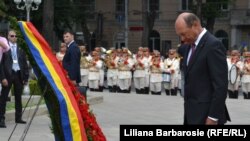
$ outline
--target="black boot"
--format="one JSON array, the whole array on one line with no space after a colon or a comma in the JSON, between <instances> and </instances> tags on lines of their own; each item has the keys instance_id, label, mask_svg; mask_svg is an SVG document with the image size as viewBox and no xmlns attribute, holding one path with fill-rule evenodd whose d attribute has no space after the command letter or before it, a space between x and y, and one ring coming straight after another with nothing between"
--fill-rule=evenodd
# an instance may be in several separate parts
<instances>
[{"instance_id":1,"label":"black boot","mask_svg":"<svg viewBox=\"0 0 250 141\"><path fill-rule=\"evenodd\" d=\"M112 90L115 94L117 91L117 86L113 86L112 89Z\"/></svg>"},{"instance_id":2,"label":"black boot","mask_svg":"<svg viewBox=\"0 0 250 141\"><path fill-rule=\"evenodd\" d=\"M103 88L105 88L103 86L99 86L99 89L96 91L103 92Z\"/></svg>"},{"instance_id":3,"label":"black boot","mask_svg":"<svg viewBox=\"0 0 250 141\"><path fill-rule=\"evenodd\" d=\"M109 92L113 92L113 87L112 86L108 86Z\"/></svg>"},{"instance_id":4,"label":"black boot","mask_svg":"<svg viewBox=\"0 0 250 141\"><path fill-rule=\"evenodd\" d=\"M0 128L6 128L5 120L4 119L0 119Z\"/></svg>"},{"instance_id":5,"label":"black boot","mask_svg":"<svg viewBox=\"0 0 250 141\"><path fill-rule=\"evenodd\" d=\"M16 119L15 122L18 123L22 124L26 124L26 121L25 121L21 119Z\"/></svg>"},{"instance_id":6,"label":"black boot","mask_svg":"<svg viewBox=\"0 0 250 141\"><path fill-rule=\"evenodd\" d=\"M121 93L122 90L121 90L119 86L117 86L117 92L120 93Z\"/></svg>"},{"instance_id":7,"label":"black boot","mask_svg":"<svg viewBox=\"0 0 250 141\"><path fill-rule=\"evenodd\" d=\"M136 89L136 94L140 94L139 91L140 90L136 88L135 91Z\"/></svg>"},{"instance_id":8,"label":"black boot","mask_svg":"<svg viewBox=\"0 0 250 141\"><path fill-rule=\"evenodd\" d=\"M250 99L250 92L248 92L246 98L246 99Z\"/></svg>"},{"instance_id":9,"label":"black boot","mask_svg":"<svg viewBox=\"0 0 250 141\"><path fill-rule=\"evenodd\" d=\"M147 94L149 94L149 87L145 87L144 89L144 93Z\"/></svg>"},{"instance_id":10,"label":"black boot","mask_svg":"<svg viewBox=\"0 0 250 141\"><path fill-rule=\"evenodd\" d=\"M234 91L234 98L237 99L238 99L238 91L236 91L238 90Z\"/></svg>"},{"instance_id":11,"label":"black boot","mask_svg":"<svg viewBox=\"0 0 250 141\"><path fill-rule=\"evenodd\" d=\"M156 95L161 95L161 90L160 92L156 92Z\"/></svg>"},{"instance_id":12,"label":"black boot","mask_svg":"<svg viewBox=\"0 0 250 141\"><path fill-rule=\"evenodd\" d=\"M170 91L167 89L165 89L166 95L170 95Z\"/></svg>"},{"instance_id":13,"label":"black boot","mask_svg":"<svg viewBox=\"0 0 250 141\"><path fill-rule=\"evenodd\" d=\"M177 96L178 88L176 86L174 90L174 95Z\"/></svg>"},{"instance_id":14,"label":"black boot","mask_svg":"<svg viewBox=\"0 0 250 141\"><path fill-rule=\"evenodd\" d=\"M175 90L176 89L171 89L170 92L171 90L171 95L175 96L176 95Z\"/></svg>"},{"instance_id":15,"label":"black boot","mask_svg":"<svg viewBox=\"0 0 250 141\"><path fill-rule=\"evenodd\" d=\"M234 96L233 91L229 90L228 89L228 94L229 98L234 98Z\"/></svg>"},{"instance_id":16,"label":"black boot","mask_svg":"<svg viewBox=\"0 0 250 141\"><path fill-rule=\"evenodd\" d=\"M124 93L130 93L130 89L126 89L125 91L124 89Z\"/></svg>"},{"instance_id":17,"label":"black boot","mask_svg":"<svg viewBox=\"0 0 250 141\"><path fill-rule=\"evenodd\" d=\"M139 94L144 94L144 89L139 89Z\"/></svg>"},{"instance_id":18,"label":"black boot","mask_svg":"<svg viewBox=\"0 0 250 141\"><path fill-rule=\"evenodd\" d=\"M247 93L245 92L243 92L244 99L248 98L247 97Z\"/></svg>"}]
</instances>

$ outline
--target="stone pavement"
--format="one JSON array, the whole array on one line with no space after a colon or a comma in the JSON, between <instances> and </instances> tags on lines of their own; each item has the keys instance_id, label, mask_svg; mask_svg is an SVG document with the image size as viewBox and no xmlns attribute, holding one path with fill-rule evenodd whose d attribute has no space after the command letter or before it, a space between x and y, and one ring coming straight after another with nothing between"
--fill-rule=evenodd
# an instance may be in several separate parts
<instances>
[{"instance_id":1,"label":"stone pavement","mask_svg":"<svg viewBox=\"0 0 250 141\"><path fill-rule=\"evenodd\" d=\"M93 111L97 119L98 123L105 135L108 141L119 141L119 126L122 124L163 124L167 125L176 124L183 124L183 98L180 96L166 96L165 94L159 95L139 95L134 93L128 94L108 93L106 89L103 93L97 92L88 92L88 96L103 96L103 102L97 104L93 104L89 106ZM228 108L232 121L226 124L246 124L250 125L250 117L249 119L250 111L250 100L244 100L242 95L240 95L239 99L227 99L227 104ZM36 116L26 137L24 141L54 141L53 135L50 129L51 124L47 114L42 116ZM3 129L0 128L0 135L1 141L7 141L15 124L12 120L7 123L7 128ZM16 130L13 136L10 141L15 141L19 140L23 132L25 125L18 125Z\"/></svg>"}]
</instances>

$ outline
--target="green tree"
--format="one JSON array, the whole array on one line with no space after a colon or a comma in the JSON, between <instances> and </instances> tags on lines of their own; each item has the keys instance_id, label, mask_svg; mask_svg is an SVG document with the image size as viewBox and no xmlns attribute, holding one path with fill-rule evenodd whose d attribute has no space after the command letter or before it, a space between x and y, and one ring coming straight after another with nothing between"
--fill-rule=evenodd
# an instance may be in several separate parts
<instances>
[{"instance_id":1,"label":"green tree","mask_svg":"<svg viewBox=\"0 0 250 141\"><path fill-rule=\"evenodd\" d=\"M144 28L142 36L142 46L146 47L149 46L149 37L151 32L152 32L154 25L157 14L157 10L156 12L155 9L151 9L151 11L148 10L149 5L148 4L148 0L142 0L142 12L143 26Z\"/></svg>"},{"instance_id":2,"label":"green tree","mask_svg":"<svg viewBox=\"0 0 250 141\"><path fill-rule=\"evenodd\" d=\"M6 16L6 6L4 2L5 1L0 1L0 20L1 18Z\"/></svg>"},{"instance_id":3,"label":"green tree","mask_svg":"<svg viewBox=\"0 0 250 141\"><path fill-rule=\"evenodd\" d=\"M55 49L56 45L56 43L54 41L55 37L54 26L54 0L44 0L43 3L43 14L42 18L43 19L42 23L43 21L42 33L47 42L48 42L53 49Z\"/></svg>"},{"instance_id":4,"label":"green tree","mask_svg":"<svg viewBox=\"0 0 250 141\"><path fill-rule=\"evenodd\" d=\"M204 2L203 4L201 0L194 0L193 3L193 12L197 14L201 20L201 21L207 29L209 31L212 33L213 33L215 21L215 19L220 17L224 16L225 12L228 12L221 9L227 9L229 4L230 4L234 1L230 0L206 0L205 4Z\"/></svg>"}]
</instances>

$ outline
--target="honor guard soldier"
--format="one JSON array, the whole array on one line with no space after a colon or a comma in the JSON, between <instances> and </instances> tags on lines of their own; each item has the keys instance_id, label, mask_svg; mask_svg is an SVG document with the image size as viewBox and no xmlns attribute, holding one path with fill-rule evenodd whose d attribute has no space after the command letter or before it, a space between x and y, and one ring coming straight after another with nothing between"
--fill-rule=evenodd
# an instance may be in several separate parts
<instances>
[{"instance_id":1,"label":"honor guard soldier","mask_svg":"<svg viewBox=\"0 0 250 141\"><path fill-rule=\"evenodd\" d=\"M150 65L146 66L145 67L145 86L144 90L145 94L149 94L149 90L150 78ZM148 64L150 64L152 57L150 54L150 51L148 47L144 47L143 50L144 59L145 59Z\"/></svg>"},{"instance_id":2,"label":"honor guard soldier","mask_svg":"<svg viewBox=\"0 0 250 141\"><path fill-rule=\"evenodd\" d=\"M250 99L250 52L244 52L243 57L244 55L244 64L242 74L242 78L241 80L242 84L242 88L244 99Z\"/></svg>"},{"instance_id":3,"label":"honor guard soldier","mask_svg":"<svg viewBox=\"0 0 250 141\"><path fill-rule=\"evenodd\" d=\"M144 57L142 48L141 50L139 50L135 58L135 60L134 69L135 69L133 77L134 79L134 84L136 91L137 94L145 94L145 81L146 73L145 68L148 68L149 65L147 61Z\"/></svg>"},{"instance_id":4,"label":"honor guard soldier","mask_svg":"<svg viewBox=\"0 0 250 141\"><path fill-rule=\"evenodd\" d=\"M105 63L108 70L107 71L107 80L109 91L110 92L116 92L117 90L118 73L118 63L117 65L119 58L117 57L116 50L113 48L112 48L106 52L107 54L105 59Z\"/></svg>"},{"instance_id":5,"label":"honor guard soldier","mask_svg":"<svg viewBox=\"0 0 250 141\"><path fill-rule=\"evenodd\" d=\"M160 52L156 51L154 53L154 57L153 55L152 60L150 64L150 88L151 94L156 95L161 95L161 94L162 86L161 88L162 82L162 75L163 67L163 63L161 59Z\"/></svg>"},{"instance_id":6,"label":"honor guard soldier","mask_svg":"<svg viewBox=\"0 0 250 141\"><path fill-rule=\"evenodd\" d=\"M89 81L89 85L90 91L100 91L100 87L99 89L100 83L99 85L100 81L100 70L103 66L103 62L100 60L99 53L95 51L93 51L92 54L92 59L89 64L89 75L88 79Z\"/></svg>"},{"instance_id":7,"label":"honor guard soldier","mask_svg":"<svg viewBox=\"0 0 250 141\"><path fill-rule=\"evenodd\" d=\"M179 63L180 63L178 58L177 60L177 54L175 49L170 49L168 53L168 58L164 60L164 65L163 80L164 90L165 88L166 95L170 95L171 92L171 95L177 95L178 83L178 82Z\"/></svg>"},{"instance_id":8,"label":"honor guard soldier","mask_svg":"<svg viewBox=\"0 0 250 141\"><path fill-rule=\"evenodd\" d=\"M130 88L131 84L132 74L131 70L133 65L133 61L131 57L129 56L131 55L128 50L129 49L125 48L122 51L123 55L119 58L118 63L118 80L119 92L124 93L130 93Z\"/></svg>"},{"instance_id":9,"label":"honor guard soldier","mask_svg":"<svg viewBox=\"0 0 250 141\"><path fill-rule=\"evenodd\" d=\"M99 70L99 74L100 78L99 83L99 91L102 92L104 87L104 75L105 63L104 65L105 52L106 52L104 48L102 47L95 47L95 49L94 50L98 53L99 59L102 63L103 64L101 68Z\"/></svg>"},{"instance_id":10,"label":"honor guard soldier","mask_svg":"<svg viewBox=\"0 0 250 141\"><path fill-rule=\"evenodd\" d=\"M81 62L80 66L81 72L81 79L82 83L81 81L80 85L85 87L86 89L88 85L89 66L90 62L90 58L87 53L86 51L86 47L84 46L78 46L80 47L81 55L81 59L80 64Z\"/></svg>"},{"instance_id":11,"label":"honor guard soldier","mask_svg":"<svg viewBox=\"0 0 250 141\"><path fill-rule=\"evenodd\" d=\"M240 52L237 50L232 50L231 52L231 56L227 59L228 69L228 81L229 79L228 88L228 92L229 98L233 98L236 99L238 98L238 94L239 90L238 92L240 81L240 73L243 67L243 64L241 60L240 62ZM232 66L236 66L237 70L237 73L233 74L229 74L231 73ZM230 77L233 75L235 75L235 78L238 78L234 80L236 81L232 83L232 79L234 79Z\"/></svg>"}]
</instances>

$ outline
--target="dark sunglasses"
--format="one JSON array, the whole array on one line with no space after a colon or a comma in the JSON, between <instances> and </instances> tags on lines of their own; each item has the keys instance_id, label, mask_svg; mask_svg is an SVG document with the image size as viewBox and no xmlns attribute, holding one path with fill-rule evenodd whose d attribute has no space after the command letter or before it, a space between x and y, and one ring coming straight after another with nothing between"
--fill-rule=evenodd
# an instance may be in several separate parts
<instances>
[{"instance_id":1,"label":"dark sunglasses","mask_svg":"<svg viewBox=\"0 0 250 141\"><path fill-rule=\"evenodd\" d=\"M11 38L16 37L18 36L15 35L10 35Z\"/></svg>"}]
</instances>

